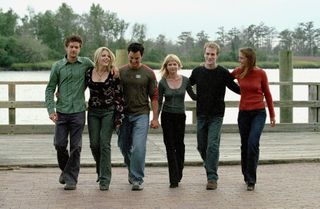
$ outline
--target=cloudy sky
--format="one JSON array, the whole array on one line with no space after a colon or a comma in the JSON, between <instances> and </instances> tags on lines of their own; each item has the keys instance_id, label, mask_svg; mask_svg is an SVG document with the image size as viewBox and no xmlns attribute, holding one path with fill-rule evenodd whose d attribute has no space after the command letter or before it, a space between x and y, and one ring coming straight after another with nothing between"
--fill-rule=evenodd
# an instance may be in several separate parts
<instances>
[{"instance_id":1,"label":"cloudy sky","mask_svg":"<svg viewBox=\"0 0 320 209\"><path fill-rule=\"evenodd\" d=\"M313 21L316 28L320 28L320 0L214 0L115 0L55 0L51 1L37 0L0 0L0 7L4 13L11 7L21 18L28 13L28 8L33 9L36 13L43 12L47 10L56 11L63 2L67 3L77 14L88 13L92 3L99 4L105 10L117 13L118 17L128 22L131 26L135 23L144 24L147 26L147 37L156 38L159 34L163 34L169 39L175 41L182 31L190 31L194 37L199 32L203 30L209 35L211 39L216 38L216 33L219 27L223 26L225 30L229 30L234 27L241 28L246 27L252 24L258 25L262 22L269 27L274 27L279 31L286 29L293 30L299 23ZM128 32L132 32L130 26Z\"/></svg>"}]
</instances>

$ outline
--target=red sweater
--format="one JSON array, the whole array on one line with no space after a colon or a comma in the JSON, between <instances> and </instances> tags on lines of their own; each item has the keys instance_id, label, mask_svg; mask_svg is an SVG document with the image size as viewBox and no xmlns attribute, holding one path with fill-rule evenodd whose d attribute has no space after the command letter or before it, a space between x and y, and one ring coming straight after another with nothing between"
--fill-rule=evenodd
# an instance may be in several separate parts
<instances>
[{"instance_id":1,"label":"red sweater","mask_svg":"<svg viewBox=\"0 0 320 209\"><path fill-rule=\"evenodd\" d=\"M232 73L232 75L237 78L240 87L241 96L239 108L241 110L252 110L265 108L264 97L268 107L270 118L274 118L275 116L274 107L271 93L269 88L268 79L265 71L259 68L255 67L253 70L249 71L247 75L241 79L236 77L241 72L241 68L236 68Z\"/></svg>"}]
</instances>

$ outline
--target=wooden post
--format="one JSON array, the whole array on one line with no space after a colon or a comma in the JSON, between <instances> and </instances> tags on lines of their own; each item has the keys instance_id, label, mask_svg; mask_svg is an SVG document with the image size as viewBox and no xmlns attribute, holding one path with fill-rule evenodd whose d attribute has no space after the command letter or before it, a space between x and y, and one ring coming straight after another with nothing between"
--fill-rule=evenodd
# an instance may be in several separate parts
<instances>
[{"instance_id":1,"label":"wooden post","mask_svg":"<svg viewBox=\"0 0 320 209\"><path fill-rule=\"evenodd\" d=\"M16 99L15 88L15 84L13 83L9 83L8 86L8 98L11 105L10 105L8 113L9 119L9 125L15 125L16 123L16 112L15 103Z\"/></svg>"},{"instance_id":2,"label":"wooden post","mask_svg":"<svg viewBox=\"0 0 320 209\"><path fill-rule=\"evenodd\" d=\"M311 123L319 123L320 121L320 108L316 107L310 107L309 109L309 113L308 122ZM319 101L320 99L320 86L318 85L309 85L309 101L313 101L315 100Z\"/></svg>"},{"instance_id":3,"label":"wooden post","mask_svg":"<svg viewBox=\"0 0 320 209\"><path fill-rule=\"evenodd\" d=\"M293 76L292 55L292 51L284 50L286 51L280 51L279 56L279 76L280 82L284 82L291 83L293 82ZM293 99L293 89L292 84L290 85L280 85L280 102L283 101L292 101ZM280 123L292 123L293 119L293 108L291 107L280 107Z\"/></svg>"},{"instance_id":4,"label":"wooden post","mask_svg":"<svg viewBox=\"0 0 320 209\"><path fill-rule=\"evenodd\" d=\"M126 64L127 63L128 63L127 51L124 49L117 49L116 52L116 65L117 67L121 67L121 66Z\"/></svg>"}]
</instances>

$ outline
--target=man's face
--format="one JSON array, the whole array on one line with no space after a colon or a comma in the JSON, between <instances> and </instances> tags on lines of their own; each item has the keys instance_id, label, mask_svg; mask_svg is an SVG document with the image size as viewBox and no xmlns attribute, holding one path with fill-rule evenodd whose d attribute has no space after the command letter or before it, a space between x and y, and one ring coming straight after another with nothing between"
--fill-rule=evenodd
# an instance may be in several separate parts
<instances>
[{"instance_id":1,"label":"man's face","mask_svg":"<svg viewBox=\"0 0 320 209\"><path fill-rule=\"evenodd\" d=\"M204 54L205 62L208 65L215 65L218 57L217 50L213 48L207 47L205 50Z\"/></svg>"},{"instance_id":2,"label":"man's face","mask_svg":"<svg viewBox=\"0 0 320 209\"><path fill-rule=\"evenodd\" d=\"M76 59L80 52L81 46L79 42L70 42L68 46L64 48L66 49L65 50L67 54L67 58L70 59Z\"/></svg>"},{"instance_id":3,"label":"man's face","mask_svg":"<svg viewBox=\"0 0 320 209\"><path fill-rule=\"evenodd\" d=\"M130 68L134 69L138 69L141 65L142 56L141 55L140 51L136 52L129 51L131 52L128 53L128 57L129 63Z\"/></svg>"}]
</instances>

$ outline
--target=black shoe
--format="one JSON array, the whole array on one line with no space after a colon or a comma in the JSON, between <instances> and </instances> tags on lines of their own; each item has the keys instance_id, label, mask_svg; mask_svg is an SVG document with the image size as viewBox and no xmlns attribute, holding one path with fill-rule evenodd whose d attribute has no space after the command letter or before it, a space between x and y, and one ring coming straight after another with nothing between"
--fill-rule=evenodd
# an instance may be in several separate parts
<instances>
[{"instance_id":1,"label":"black shoe","mask_svg":"<svg viewBox=\"0 0 320 209\"><path fill-rule=\"evenodd\" d=\"M100 190L103 191L109 190L109 185L99 185Z\"/></svg>"},{"instance_id":2,"label":"black shoe","mask_svg":"<svg viewBox=\"0 0 320 209\"><path fill-rule=\"evenodd\" d=\"M65 188L64 186L64 190L75 190L76 188L76 184L74 184L66 183Z\"/></svg>"},{"instance_id":3,"label":"black shoe","mask_svg":"<svg viewBox=\"0 0 320 209\"><path fill-rule=\"evenodd\" d=\"M247 191L253 191L255 187L255 184L253 183L248 183L247 186Z\"/></svg>"},{"instance_id":4,"label":"black shoe","mask_svg":"<svg viewBox=\"0 0 320 209\"><path fill-rule=\"evenodd\" d=\"M179 186L178 183L171 183L169 187L171 188L175 188Z\"/></svg>"},{"instance_id":5,"label":"black shoe","mask_svg":"<svg viewBox=\"0 0 320 209\"><path fill-rule=\"evenodd\" d=\"M61 173L59 179L59 183L61 184L65 184L65 181L63 173Z\"/></svg>"}]
</instances>

